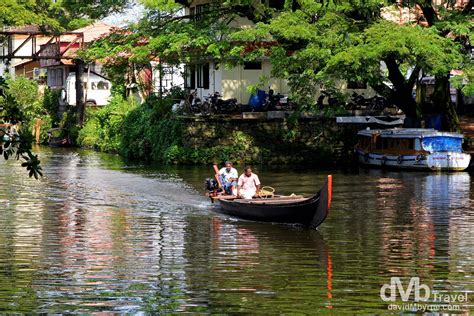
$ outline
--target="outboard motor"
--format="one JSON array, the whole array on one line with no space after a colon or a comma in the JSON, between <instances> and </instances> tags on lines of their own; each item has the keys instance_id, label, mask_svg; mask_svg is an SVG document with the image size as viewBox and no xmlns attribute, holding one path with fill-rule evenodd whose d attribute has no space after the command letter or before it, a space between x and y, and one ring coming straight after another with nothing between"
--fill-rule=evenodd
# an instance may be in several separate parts
<instances>
[{"instance_id":1,"label":"outboard motor","mask_svg":"<svg viewBox=\"0 0 474 316\"><path fill-rule=\"evenodd\" d=\"M205 183L205 187L209 192L213 192L218 190L219 189L218 182L214 179L210 178L206 178Z\"/></svg>"},{"instance_id":2,"label":"outboard motor","mask_svg":"<svg viewBox=\"0 0 474 316\"><path fill-rule=\"evenodd\" d=\"M209 192L208 195L209 197L214 197L219 195L217 194L223 191L219 186L218 182L214 179L210 178L206 178L204 183L205 185L206 190ZM211 198L212 203L213 201L213 199Z\"/></svg>"}]
</instances>

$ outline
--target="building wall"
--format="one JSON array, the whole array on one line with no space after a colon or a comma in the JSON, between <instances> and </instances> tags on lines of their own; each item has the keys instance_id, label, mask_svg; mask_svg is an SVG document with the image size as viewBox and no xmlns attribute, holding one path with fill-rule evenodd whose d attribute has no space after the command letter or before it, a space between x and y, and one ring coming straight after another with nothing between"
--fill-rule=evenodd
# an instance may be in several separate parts
<instances>
[{"instance_id":1,"label":"building wall","mask_svg":"<svg viewBox=\"0 0 474 316\"><path fill-rule=\"evenodd\" d=\"M15 76L25 76L26 78L33 79L37 79L34 75L34 70L40 68L40 63L37 61L33 62L31 62L15 67Z\"/></svg>"},{"instance_id":2,"label":"building wall","mask_svg":"<svg viewBox=\"0 0 474 316\"><path fill-rule=\"evenodd\" d=\"M222 74L222 94L225 99L234 97L237 98L238 102L242 104L248 104L251 95L247 89L251 86L258 86L259 88L268 92L269 89L273 89L275 93L288 94L289 92L289 87L285 79L271 78L271 64L269 60L265 60L261 62L261 69L244 69L246 68L243 64L230 69L223 69ZM271 79L264 83L263 87L261 84L261 79L263 76Z\"/></svg>"},{"instance_id":3,"label":"building wall","mask_svg":"<svg viewBox=\"0 0 474 316\"><path fill-rule=\"evenodd\" d=\"M163 69L161 76L160 73L160 68L157 62L152 62L153 72L153 92L159 93L161 89L164 93L174 87L179 87L184 88L184 76L183 78L184 67L183 65L175 66L164 64L162 65Z\"/></svg>"},{"instance_id":4,"label":"building wall","mask_svg":"<svg viewBox=\"0 0 474 316\"><path fill-rule=\"evenodd\" d=\"M262 60L260 69L249 69L244 65L239 65L229 69L221 66L213 62L209 62L209 88L205 89L197 86L198 78L197 70L194 75L196 85L191 89L196 89L200 98L202 99L215 92L220 92L224 99L236 98L239 104L248 104L251 95L249 91L249 86L257 86L258 88L267 92L271 89L276 93L287 95L291 92L287 80L278 78L271 78L271 72L272 66L269 60ZM348 88L348 82L341 80L336 83L337 89L349 96L354 92L367 98L372 97L376 94L374 90L369 87L362 89L354 89ZM319 95L319 92L315 99L315 103ZM327 103L327 97L324 102Z\"/></svg>"}]
</instances>

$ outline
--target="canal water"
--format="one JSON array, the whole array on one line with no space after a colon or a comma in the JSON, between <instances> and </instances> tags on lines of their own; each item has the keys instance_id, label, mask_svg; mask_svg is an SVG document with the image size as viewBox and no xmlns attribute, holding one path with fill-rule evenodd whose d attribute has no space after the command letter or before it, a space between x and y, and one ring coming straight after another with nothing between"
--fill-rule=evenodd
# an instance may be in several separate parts
<instances>
[{"instance_id":1,"label":"canal water","mask_svg":"<svg viewBox=\"0 0 474 316\"><path fill-rule=\"evenodd\" d=\"M431 311L443 308L466 314L474 309L474 175L465 172L453 173L394 172L361 169L349 172L333 171L334 187L332 208L326 222L317 230L279 224L249 222L220 215L203 195L203 178L212 175L211 167L143 167L126 164L115 156L92 152L39 148L45 176L38 181L29 178L17 161L0 161L0 313L87 313L106 312L147 314L151 313L294 314L347 313L351 314L398 313L394 307L414 312L417 307L405 305L414 302L416 289ZM284 170L260 167L256 169L263 183L277 188L277 193L313 193L321 186L328 171ZM440 302L440 295L460 295L456 301ZM403 292L410 294L407 303L401 298ZM396 301L387 301L392 293Z\"/></svg>"}]
</instances>

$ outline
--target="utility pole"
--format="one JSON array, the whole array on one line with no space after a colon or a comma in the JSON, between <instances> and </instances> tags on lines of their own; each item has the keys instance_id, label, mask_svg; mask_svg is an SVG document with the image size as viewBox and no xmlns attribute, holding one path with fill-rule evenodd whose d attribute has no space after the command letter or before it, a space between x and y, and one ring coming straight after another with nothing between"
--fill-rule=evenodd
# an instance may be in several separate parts
<instances>
[{"instance_id":1,"label":"utility pole","mask_svg":"<svg viewBox=\"0 0 474 316\"><path fill-rule=\"evenodd\" d=\"M75 59L76 67L76 74L75 72L76 79L75 83L76 93L76 102L78 118L78 124L82 127L84 123L85 110L84 93L83 80L82 82L84 70L84 61L77 59L76 61Z\"/></svg>"}]
</instances>

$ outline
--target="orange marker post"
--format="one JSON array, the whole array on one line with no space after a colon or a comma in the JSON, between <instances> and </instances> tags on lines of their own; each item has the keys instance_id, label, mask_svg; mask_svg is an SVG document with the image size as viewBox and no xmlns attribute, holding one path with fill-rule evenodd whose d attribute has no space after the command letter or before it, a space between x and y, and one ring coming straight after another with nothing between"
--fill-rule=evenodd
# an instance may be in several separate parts
<instances>
[{"instance_id":1,"label":"orange marker post","mask_svg":"<svg viewBox=\"0 0 474 316\"><path fill-rule=\"evenodd\" d=\"M332 175L328 175L328 203L327 207L328 205L328 211L330 208L332 197Z\"/></svg>"}]
</instances>

